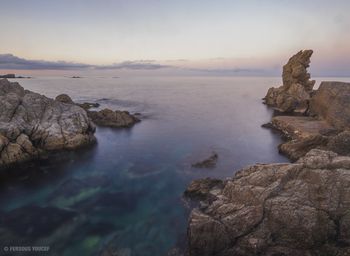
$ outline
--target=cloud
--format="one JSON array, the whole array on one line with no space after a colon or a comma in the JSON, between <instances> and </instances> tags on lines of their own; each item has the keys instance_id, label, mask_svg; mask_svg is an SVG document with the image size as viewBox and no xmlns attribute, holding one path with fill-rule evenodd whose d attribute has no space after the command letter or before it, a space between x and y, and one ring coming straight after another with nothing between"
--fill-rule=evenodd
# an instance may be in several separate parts
<instances>
[{"instance_id":1,"label":"cloud","mask_svg":"<svg viewBox=\"0 0 350 256\"><path fill-rule=\"evenodd\" d=\"M168 65L164 65L156 63L155 64L153 60L141 60L139 61L125 61L120 63L116 63L111 65L100 66L96 66L96 69L122 69L141 70L154 70L172 67Z\"/></svg>"},{"instance_id":2,"label":"cloud","mask_svg":"<svg viewBox=\"0 0 350 256\"><path fill-rule=\"evenodd\" d=\"M0 69L29 70L56 70L79 69L83 69L92 67L91 65L71 62L61 61L56 61L34 60L29 60L22 58L20 58L11 54L0 54Z\"/></svg>"},{"instance_id":3,"label":"cloud","mask_svg":"<svg viewBox=\"0 0 350 256\"><path fill-rule=\"evenodd\" d=\"M195 72L206 73L210 74L223 75L245 74L263 74L267 71L265 69L245 68L215 68L211 69L195 68L189 68L188 70Z\"/></svg>"},{"instance_id":4,"label":"cloud","mask_svg":"<svg viewBox=\"0 0 350 256\"><path fill-rule=\"evenodd\" d=\"M95 69L102 70L111 69L109 70L118 69L143 70L153 70L170 67L172 66L167 65L162 65L157 63L153 60L125 61L120 63L115 63L111 65L94 65L62 61L56 61L34 60L29 60L15 56L12 54L0 54L0 69L26 70L65 70L88 69Z\"/></svg>"}]
</instances>

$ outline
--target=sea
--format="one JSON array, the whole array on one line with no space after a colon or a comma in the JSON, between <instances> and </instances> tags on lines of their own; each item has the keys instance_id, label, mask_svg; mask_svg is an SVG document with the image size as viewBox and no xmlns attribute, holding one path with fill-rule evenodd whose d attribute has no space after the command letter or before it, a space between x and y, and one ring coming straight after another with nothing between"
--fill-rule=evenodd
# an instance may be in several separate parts
<instances>
[{"instance_id":1,"label":"sea","mask_svg":"<svg viewBox=\"0 0 350 256\"><path fill-rule=\"evenodd\" d=\"M269 87L281 85L280 77L212 77L168 76L88 77L76 78L51 76L26 79L16 79L24 88L53 98L62 93L68 94L76 102L97 102L101 106L96 110L107 108L141 114L142 121L131 128L123 129L96 127L97 144L83 149L54 154L44 159L31 162L1 178L0 195L0 249L0 255L8 253L15 247L25 255L24 247L42 247L47 251L37 255L86 255L161 256L186 250L186 229L191 206L183 197L183 193L192 180L206 177L226 179L232 177L236 171L246 166L261 163L288 162L286 158L278 153L277 146L282 142L279 134L260 126L270 121L274 112L261 102ZM214 168L193 168L192 164L207 158L214 152L218 154L218 162ZM332 78L326 80L345 80Z\"/></svg>"}]
</instances>

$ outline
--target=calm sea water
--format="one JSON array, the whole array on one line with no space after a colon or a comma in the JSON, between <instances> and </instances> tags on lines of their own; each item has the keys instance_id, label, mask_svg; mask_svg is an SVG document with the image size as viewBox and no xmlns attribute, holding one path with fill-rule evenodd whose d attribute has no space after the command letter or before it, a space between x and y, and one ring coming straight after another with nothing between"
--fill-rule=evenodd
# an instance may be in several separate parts
<instances>
[{"instance_id":1,"label":"calm sea water","mask_svg":"<svg viewBox=\"0 0 350 256\"><path fill-rule=\"evenodd\" d=\"M58 155L52 158L28 165L25 171L29 175L21 175L2 183L0 197L1 218L0 244L4 246L35 245L50 246L49 255L97 255L105 250L118 251L118 255L147 256L165 255L172 248L185 246L187 220L189 211L182 199L182 193L191 180L203 177L230 177L241 167L259 162L286 162L285 158L278 154L277 146L280 142L279 136L260 126L270 120L272 113L261 101L269 86L280 84L280 78L231 78L209 77L167 77L87 78L75 79L60 77L42 77L18 80L26 88L52 97L65 92L76 101L98 102L102 107L139 112L144 116L142 122L129 129L98 128L96 132L98 143L94 146L81 150ZM208 156L213 150L220 156L215 169L192 169L191 164Z\"/></svg>"}]
</instances>

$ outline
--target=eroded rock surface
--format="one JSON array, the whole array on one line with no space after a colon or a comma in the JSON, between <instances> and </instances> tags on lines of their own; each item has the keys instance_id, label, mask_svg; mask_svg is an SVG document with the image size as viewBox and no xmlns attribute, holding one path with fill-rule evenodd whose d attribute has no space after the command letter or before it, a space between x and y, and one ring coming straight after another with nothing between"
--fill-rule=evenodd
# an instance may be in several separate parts
<instances>
[{"instance_id":1,"label":"eroded rock surface","mask_svg":"<svg viewBox=\"0 0 350 256\"><path fill-rule=\"evenodd\" d=\"M315 148L320 149L333 151L341 155L350 155L350 131L342 131L335 128L326 121L304 116L276 116L271 119L270 126L282 132L287 141L279 145L278 150L294 162L311 150Z\"/></svg>"},{"instance_id":2,"label":"eroded rock surface","mask_svg":"<svg viewBox=\"0 0 350 256\"><path fill-rule=\"evenodd\" d=\"M208 200L201 207L193 210L190 217L188 229L189 243L189 256L200 256L218 255L222 256L235 255L283 255L288 256L301 255L349 255L350 251L350 157L339 156L333 152L314 149L294 164L258 164L241 170L231 179L224 181L222 187L215 186L207 192L208 196L202 195L203 191L202 187L211 183L204 179L204 186L196 185L201 200ZM193 192L187 196L197 195Z\"/></svg>"},{"instance_id":3,"label":"eroded rock surface","mask_svg":"<svg viewBox=\"0 0 350 256\"><path fill-rule=\"evenodd\" d=\"M277 88L273 87L269 89L267 94L264 99L266 104L275 108L281 112L297 112L304 113L308 108L308 103L315 81L310 79L310 74L306 71L310 63L310 59L313 52L312 50L305 50L299 52L290 58L287 64L283 68L283 72L282 77L283 81L283 85Z\"/></svg>"},{"instance_id":4,"label":"eroded rock surface","mask_svg":"<svg viewBox=\"0 0 350 256\"><path fill-rule=\"evenodd\" d=\"M345 129L350 129L350 83L338 82L321 82L319 89L315 93L310 102L310 114L316 116L325 120L330 124L338 129L344 130Z\"/></svg>"},{"instance_id":5,"label":"eroded rock surface","mask_svg":"<svg viewBox=\"0 0 350 256\"><path fill-rule=\"evenodd\" d=\"M72 149L86 145L95 141L94 133L95 127L83 109L73 104L65 103L51 99L39 94L26 90L16 82L10 82L3 78L0 82L0 167L4 167L16 163L21 162L38 157L41 153L52 150Z\"/></svg>"}]
</instances>

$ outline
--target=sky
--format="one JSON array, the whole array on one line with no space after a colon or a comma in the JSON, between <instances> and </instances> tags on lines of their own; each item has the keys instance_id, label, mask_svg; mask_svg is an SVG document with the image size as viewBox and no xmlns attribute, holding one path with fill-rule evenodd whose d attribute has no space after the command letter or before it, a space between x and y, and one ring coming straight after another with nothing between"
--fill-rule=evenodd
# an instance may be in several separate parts
<instances>
[{"instance_id":1,"label":"sky","mask_svg":"<svg viewBox=\"0 0 350 256\"><path fill-rule=\"evenodd\" d=\"M304 1L298 0L240 0L78 0L1 0L0 19L1 42L0 47L0 71L4 72L20 70L21 73L43 73L55 70L66 70L97 72L109 70L120 71L124 70L171 73L219 74L267 75L280 73L281 67L290 56L302 49L314 49L311 70L317 76L350 76L350 14L350 1L344 0L333 1L315 0Z\"/></svg>"}]
</instances>

